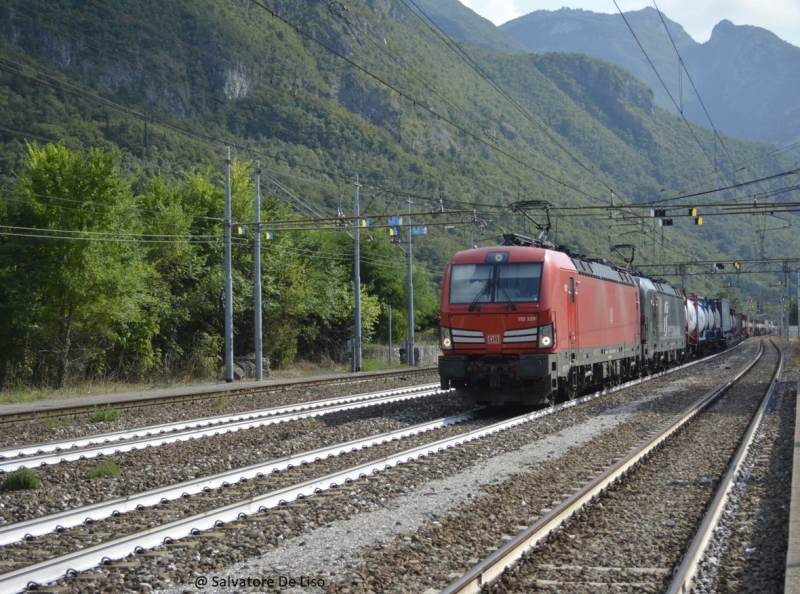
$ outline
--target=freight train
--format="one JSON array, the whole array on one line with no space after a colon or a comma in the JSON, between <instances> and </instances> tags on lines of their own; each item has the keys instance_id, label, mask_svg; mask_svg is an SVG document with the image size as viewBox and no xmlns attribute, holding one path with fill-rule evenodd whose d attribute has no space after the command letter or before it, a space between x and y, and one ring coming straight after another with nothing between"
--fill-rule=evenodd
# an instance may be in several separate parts
<instances>
[{"instance_id":1,"label":"freight train","mask_svg":"<svg viewBox=\"0 0 800 594\"><path fill-rule=\"evenodd\" d=\"M732 311L728 299L702 297L679 290L665 282L641 276L632 269L618 267L603 259L594 259L542 246L537 240L509 233L500 246L459 251L451 260L443 279L439 328L441 351L438 366L442 389L456 388L467 400L492 405L516 404L527 405L552 404L558 400L569 400L587 389L612 385L661 370L699 356L734 345L750 335L774 332L772 323Z\"/></svg>"}]
</instances>

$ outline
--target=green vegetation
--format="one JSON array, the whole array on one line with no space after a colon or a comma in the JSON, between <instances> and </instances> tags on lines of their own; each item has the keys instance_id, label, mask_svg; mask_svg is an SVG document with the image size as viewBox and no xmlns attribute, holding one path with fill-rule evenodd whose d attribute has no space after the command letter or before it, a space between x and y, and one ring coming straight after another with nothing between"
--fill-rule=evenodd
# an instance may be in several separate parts
<instances>
[{"instance_id":1,"label":"green vegetation","mask_svg":"<svg viewBox=\"0 0 800 594\"><path fill-rule=\"evenodd\" d=\"M587 254L609 257L612 243L635 243L637 263L734 253L740 258L782 253L793 239L790 230L763 231L765 221L757 216L734 228L729 217L712 217L699 229L681 219L665 232L635 218L639 235L618 227L632 223L563 209L607 204L613 187L616 201L640 203L732 182L723 162L711 162L695 141L714 148L714 134L698 127L691 133L681 121L656 107L649 90L619 68L580 55L501 53L464 47L471 57L519 103L514 107L407 10L396 3L357 3L340 19L325 2L264 3L277 17L249 2L112 1L96 5L76 0L12 0L1 10L0 51L17 65L0 71L0 225L0 334L0 389L63 387L97 379L154 382L218 376L223 354L221 293L223 289L224 146L232 146L231 193L234 223L245 225L254 219L254 161L261 162L261 220L266 222L352 212L353 182L360 176L362 214L405 214L410 199L414 212L475 208L480 226L443 229L432 215L416 215L413 224L430 224L429 234L413 239L414 319L418 337L432 325L438 308L438 285L447 260L471 241L491 246L503 232L537 233L523 220L510 214L507 205L518 200L546 200L557 206L551 239ZM343 362L353 326L353 240L343 230L308 224L306 230L279 232L262 244L264 350L274 369L302 360ZM364 342L388 340L388 306L392 306L393 341L408 334L405 246L392 244L385 229L375 227L362 234L361 280ZM253 228L233 244L234 353L253 351ZM761 158L770 147L726 138L731 157L755 178L787 170L793 165L786 157ZM720 277L690 278L692 291L712 294L722 287ZM297 32L298 28L347 57L359 70ZM461 14L451 3L435 9L448 18ZM753 279L746 279L740 291L756 291ZM488 38L485 47L499 47L500 37ZM461 30L490 31L474 23Z\"/></svg>"},{"instance_id":2,"label":"green vegetation","mask_svg":"<svg viewBox=\"0 0 800 594\"><path fill-rule=\"evenodd\" d=\"M119 410L115 409L108 403L105 408L100 408L95 405L90 421L94 423L103 422L113 422L119 418Z\"/></svg>"},{"instance_id":3,"label":"green vegetation","mask_svg":"<svg viewBox=\"0 0 800 594\"><path fill-rule=\"evenodd\" d=\"M3 484L3 489L7 491L13 491L35 489L39 488L41 484L39 479L35 472L24 467L8 473Z\"/></svg>"},{"instance_id":4,"label":"green vegetation","mask_svg":"<svg viewBox=\"0 0 800 594\"><path fill-rule=\"evenodd\" d=\"M116 463L110 460L100 462L91 469L88 473L88 478L91 479L114 476L120 473L121 469Z\"/></svg>"},{"instance_id":5,"label":"green vegetation","mask_svg":"<svg viewBox=\"0 0 800 594\"><path fill-rule=\"evenodd\" d=\"M74 425L74 420L71 418L64 418L60 417L58 418L48 417L42 421L43 427L47 429L53 429L61 427L69 427Z\"/></svg>"},{"instance_id":6,"label":"green vegetation","mask_svg":"<svg viewBox=\"0 0 800 594\"><path fill-rule=\"evenodd\" d=\"M395 363L389 365L388 361L383 360L363 359L362 362L362 371L378 371L394 369L399 369L407 367L405 364ZM385 378L383 383L391 383L390 378Z\"/></svg>"}]
</instances>

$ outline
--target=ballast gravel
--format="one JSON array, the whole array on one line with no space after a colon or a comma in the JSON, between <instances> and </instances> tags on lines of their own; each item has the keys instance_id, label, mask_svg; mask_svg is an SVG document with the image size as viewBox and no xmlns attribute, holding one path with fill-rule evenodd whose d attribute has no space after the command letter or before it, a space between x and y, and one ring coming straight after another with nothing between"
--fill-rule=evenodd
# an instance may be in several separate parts
<instances>
[{"instance_id":1,"label":"ballast gravel","mask_svg":"<svg viewBox=\"0 0 800 594\"><path fill-rule=\"evenodd\" d=\"M781 594L784 590L785 568L788 546L797 392L797 386L800 375L800 342L783 342L782 346L786 355L786 365L773 406L765 413L765 421L757 436L758 443L740 479L734 487L731 500L726 508L721 524L710 546L710 551L703 560L695 589L696 594L739 592L758 594Z\"/></svg>"},{"instance_id":2,"label":"ballast gravel","mask_svg":"<svg viewBox=\"0 0 800 594\"><path fill-rule=\"evenodd\" d=\"M409 533L433 518L447 514L464 504L487 495L486 484L499 484L520 471L552 458L561 457L571 449L585 444L620 425L636 410L635 406L627 405L615 411L609 411L601 418L594 419L529 444L517 450L499 455L443 479L428 481L403 497L394 500L386 506L369 513L356 515L351 518L330 523L325 528L292 540L257 559L238 564L224 571L207 576L213 582L233 575L290 576L311 575L325 579L331 584L331 567L336 567L336 574L356 570L359 564L358 553L363 548L373 546L401 534ZM181 589L167 589L164 594L174 594ZM204 590L208 592L225 592L225 588ZM325 590L304 589L304 592L322 592Z\"/></svg>"},{"instance_id":3,"label":"ballast gravel","mask_svg":"<svg viewBox=\"0 0 800 594\"><path fill-rule=\"evenodd\" d=\"M737 351L727 353L715 360L545 418L538 421L383 473L334 491L223 526L208 533L71 578L57 582L67 592L125 592L131 591L198 592L198 580L206 580L202 591L351 592L415 592L438 591L557 502L683 408L736 369L756 350L753 340ZM247 579L276 579L275 586L250 587L234 580ZM292 589L287 580L315 579Z\"/></svg>"},{"instance_id":4,"label":"ballast gravel","mask_svg":"<svg viewBox=\"0 0 800 594\"><path fill-rule=\"evenodd\" d=\"M388 378L354 379L350 381L305 386L301 385L267 386L259 393L206 396L199 396L196 400L176 402L166 399L156 405L120 409L118 418L113 421L92 422L92 415L85 414L52 418L45 417L37 420L4 424L0 433L0 449L94 435L104 433L139 428L224 414L229 414L331 398L423 384L439 384L438 375L434 372L392 376ZM31 403L31 407L35 409L36 403ZM4 407L0 405L0 415ZM113 395L108 399L113 402Z\"/></svg>"}]
</instances>

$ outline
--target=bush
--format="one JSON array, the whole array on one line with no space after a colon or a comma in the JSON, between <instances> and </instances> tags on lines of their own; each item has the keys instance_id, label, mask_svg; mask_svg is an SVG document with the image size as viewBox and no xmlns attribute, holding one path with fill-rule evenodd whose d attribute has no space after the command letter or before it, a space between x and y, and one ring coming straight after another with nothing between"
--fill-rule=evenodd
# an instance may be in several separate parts
<instances>
[{"instance_id":1,"label":"bush","mask_svg":"<svg viewBox=\"0 0 800 594\"><path fill-rule=\"evenodd\" d=\"M116 475L120 473L120 469L118 465L112 461L108 460L109 461L103 461L99 463L90 470L87 477L91 479Z\"/></svg>"},{"instance_id":2,"label":"bush","mask_svg":"<svg viewBox=\"0 0 800 594\"><path fill-rule=\"evenodd\" d=\"M100 422L111 422L117 420L119 416L119 411L115 409L109 404L104 408L100 408L95 405L93 413L90 420L95 423Z\"/></svg>"},{"instance_id":3,"label":"bush","mask_svg":"<svg viewBox=\"0 0 800 594\"><path fill-rule=\"evenodd\" d=\"M39 488L41 484L35 472L29 469L23 467L9 473L3 484L4 490L11 491L34 489Z\"/></svg>"}]
</instances>

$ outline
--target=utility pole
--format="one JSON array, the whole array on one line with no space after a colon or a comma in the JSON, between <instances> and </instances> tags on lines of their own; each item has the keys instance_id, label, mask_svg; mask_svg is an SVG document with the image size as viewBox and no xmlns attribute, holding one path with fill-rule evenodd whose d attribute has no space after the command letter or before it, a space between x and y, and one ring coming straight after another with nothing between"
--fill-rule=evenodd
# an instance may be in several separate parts
<instances>
[{"instance_id":1,"label":"utility pole","mask_svg":"<svg viewBox=\"0 0 800 594\"><path fill-rule=\"evenodd\" d=\"M225 171L226 183L225 187L224 240L225 277L224 281L225 301L224 336L225 364L225 382L233 382L233 318L232 285L231 242L231 168L230 147L226 147L226 167Z\"/></svg>"},{"instance_id":2,"label":"utility pole","mask_svg":"<svg viewBox=\"0 0 800 594\"><path fill-rule=\"evenodd\" d=\"M785 317L785 321L786 333L784 337L787 341L789 339L789 335L790 319L789 315L790 305L790 298L789 275L789 265L788 261L783 263L784 277L784 281L786 285L786 300Z\"/></svg>"},{"instance_id":3,"label":"utility pole","mask_svg":"<svg viewBox=\"0 0 800 594\"><path fill-rule=\"evenodd\" d=\"M261 248L260 207L260 161L257 160L255 166L255 190L254 219L255 223L254 248L254 318L255 340L255 377L256 381L263 381L263 376L262 311L262 307L261 264L260 254Z\"/></svg>"},{"instance_id":4,"label":"utility pole","mask_svg":"<svg viewBox=\"0 0 800 594\"><path fill-rule=\"evenodd\" d=\"M355 260L354 269L355 291L355 330L353 360L353 372L360 372L362 368L362 360L361 362L362 348L361 299L360 292L361 287L360 274L360 229L361 223L359 219L360 214L359 209L359 190L360 186L357 174L356 176L355 187L355 215L356 219L355 224L354 242Z\"/></svg>"},{"instance_id":5,"label":"utility pole","mask_svg":"<svg viewBox=\"0 0 800 594\"><path fill-rule=\"evenodd\" d=\"M388 361L391 368L393 362L393 354L392 325L392 312L391 305L388 305L388 321L389 337L388 335L389 343L389 357ZM800 276L800 269L798 273Z\"/></svg>"},{"instance_id":6,"label":"utility pole","mask_svg":"<svg viewBox=\"0 0 800 594\"><path fill-rule=\"evenodd\" d=\"M409 366L415 366L414 347L414 314L413 291L412 266L412 240L411 211L412 201L408 197L408 217L406 233L407 251L407 281L408 303L408 330L407 359Z\"/></svg>"}]
</instances>

